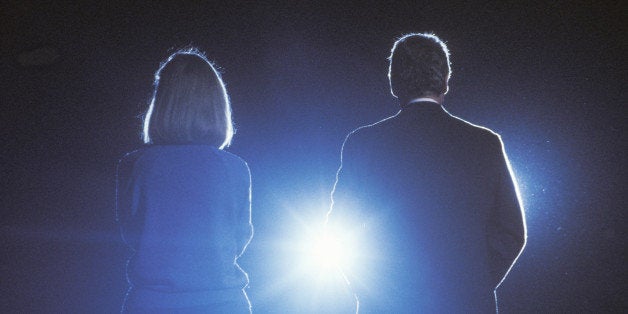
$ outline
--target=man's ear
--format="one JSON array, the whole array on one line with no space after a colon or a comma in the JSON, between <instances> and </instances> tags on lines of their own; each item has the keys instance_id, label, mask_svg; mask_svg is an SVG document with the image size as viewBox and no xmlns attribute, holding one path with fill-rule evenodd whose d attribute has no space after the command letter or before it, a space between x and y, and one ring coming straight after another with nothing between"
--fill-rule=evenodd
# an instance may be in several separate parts
<instances>
[{"instance_id":1,"label":"man's ear","mask_svg":"<svg viewBox=\"0 0 628 314\"><path fill-rule=\"evenodd\" d=\"M392 96L396 98L398 98L398 94L397 94L395 85L392 80L391 77L390 70L388 74L390 90Z\"/></svg>"}]
</instances>

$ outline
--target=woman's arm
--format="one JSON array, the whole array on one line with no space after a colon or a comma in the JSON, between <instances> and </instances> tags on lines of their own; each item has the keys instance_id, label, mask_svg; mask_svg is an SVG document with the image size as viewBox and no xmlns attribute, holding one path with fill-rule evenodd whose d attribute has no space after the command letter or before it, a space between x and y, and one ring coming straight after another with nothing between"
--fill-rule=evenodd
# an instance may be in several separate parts
<instances>
[{"instance_id":1,"label":"woman's arm","mask_svg":"<svg viewBox=\"0 0 628 314\"><path fill-rule=\"evenodd\" d=\"M133 168L136 161L140 155L138 151L134 151L121 158L117 165L116 178L116 195L115 218L120 228L122 237L126 244L133 248L135 247L135 241L129 230L132 224L134 214L137 210L137 203L138 193L137 188L133 179Z\"/></svg>"},{"instance_id":2,"label":"woman's arm","mask_svg":"<svg viewBox=\"0 0 628 314\"><path fill-rule=\"evenodd\" d=\"M242 180L238 182L239 184L238 188L239 188L237 215L237 226L238 230L237 234L238 248L238 257L243 253L253 237L253 227L251 213L252 187L250 170L247 164L243 162Z\"/></svg>"}]
</instances>

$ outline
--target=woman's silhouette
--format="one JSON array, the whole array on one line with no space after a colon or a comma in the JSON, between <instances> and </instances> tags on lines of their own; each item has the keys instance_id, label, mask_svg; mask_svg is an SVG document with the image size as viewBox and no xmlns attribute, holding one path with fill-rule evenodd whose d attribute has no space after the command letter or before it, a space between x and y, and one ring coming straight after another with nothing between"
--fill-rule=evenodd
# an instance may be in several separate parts
<instances>
[{"instance_id":1,"label":"woman's silhouette","mask_svg":"<svg viewBox=\"0 0 628 314\"><path fill-rule=\"evenodd\" d=\"M252 236L250 200L251 187L249 167L242 159L222 149L231 143L233 132L229 99L220 75L203 54L194 49L177 51L166 59L155 74L154 90L150 105L146 113L143 130L144 147L123 157L118 165L116 217L122 231L122 236L133 252L127 264L128 291L122 310L126 313L250 313L250 304L244 290L248 283L248 275L237 265L237 259L244 251Z\"/></svg>"}]
</instances>

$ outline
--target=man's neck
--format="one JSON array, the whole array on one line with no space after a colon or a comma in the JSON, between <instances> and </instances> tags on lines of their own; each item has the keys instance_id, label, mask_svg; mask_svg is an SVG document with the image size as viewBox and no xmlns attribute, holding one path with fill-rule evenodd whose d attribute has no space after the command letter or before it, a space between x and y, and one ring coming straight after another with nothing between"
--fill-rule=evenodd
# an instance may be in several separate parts
<instances>
[{"instance_id":1,"label":"man's neck","mask_svg":"<svg viewBox=\"0 0 628 314\"><path fill-rule=\"evenodd\" d=\"M442 105L442 104L444 100L444 96L442 93L441 95L435 96L430 95L412 98L405 99L401 99L401 104L408 104L420 102L431 102L436 103L440 105Z\"/></svg>"},{"instance_id":2,"label":"man's neck","mask_svg":"<svg viewBox=\"0 0 628 314\"><path fill-rule=\"evenodd\" d=\"M440 104L436 99L428 97L419 97L421 98L410 99L412 100L408 101L408 104L410 104L422 102L430 102Z\"/></svg>"}]
</instances>

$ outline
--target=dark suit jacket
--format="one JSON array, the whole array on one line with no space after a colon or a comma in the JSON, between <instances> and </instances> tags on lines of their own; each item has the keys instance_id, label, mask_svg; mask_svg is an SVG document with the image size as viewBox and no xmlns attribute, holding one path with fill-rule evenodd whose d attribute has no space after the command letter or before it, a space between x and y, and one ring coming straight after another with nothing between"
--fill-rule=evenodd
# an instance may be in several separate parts
<instances>
[{"instance_id":1,"label":"dark suit jacket","mask_svg":"<svg viewBox=\"0 0 628 314\"><path fill-rule=\"evenodd\" d=\"M353 262L343 267L360 301L360 313L495 313L494 290L505 276L525 244L525 224L522 210L500 137L491 131L471 124L450 115L438 104L425 102L410 105L395 116L370 126L359 128L348 137L343 147L341 168L333 196L334 203L329 222L330 228L351 224L342 231L354 242L346 245L359 248L359 252L353 254Z\"/></svg>"}]
</instances>

